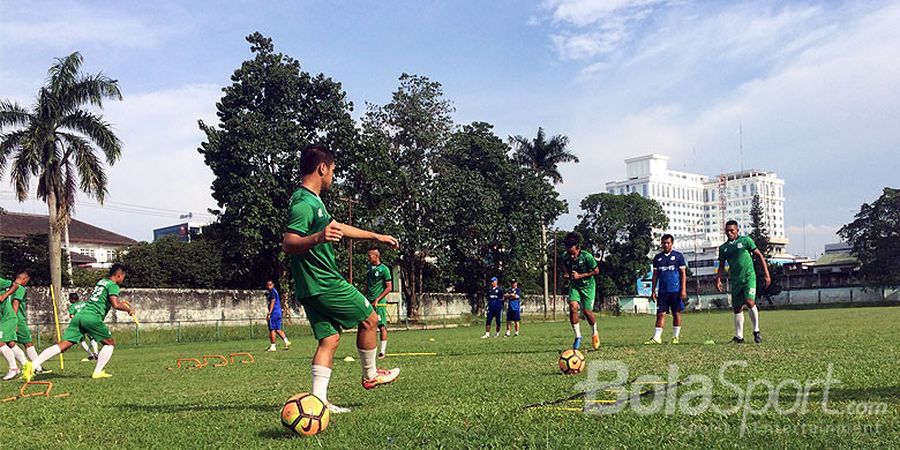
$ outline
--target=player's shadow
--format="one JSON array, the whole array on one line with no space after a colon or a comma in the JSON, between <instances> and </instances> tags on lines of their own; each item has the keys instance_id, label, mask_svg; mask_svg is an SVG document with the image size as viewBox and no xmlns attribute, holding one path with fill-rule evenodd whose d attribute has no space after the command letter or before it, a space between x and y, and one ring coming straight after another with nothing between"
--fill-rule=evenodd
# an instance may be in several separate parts
<instances>
[{"instance_id":1,"label":"player's shadow","mask_svg":"<svg viewBox=\"0 0 900 450\"><path fill-rule=\"evenodd\" d=\"M257 433L258 437L266 439L288 439L294 437L288 430L282 427L283 428L273 428L264 430Z\"/></svg>"},{"instance_id":2,"label":"player's shadow","mask_svg":"<svg viewBox=\"0 0 900 450\"><path fill-rule=\"evenodd\" d=\"M860 388L852 388L846 389L838 387L831 387L828 392L828 397L829 401L869 401L892 402L900 402L900 386L880 386L882 387ZM820 402L824 397L824 391L821 385L815 385L809 391L809 402ZM752 400L763 402L769 399L769 393L761 388L753 392ZM788 402L796 392L795 388L785 388L781 394Z\"/></svg>"},{"instance_id":3,"label":"player's shadow","mask_svg":"<svg viewBox=\"0 0 900 450\"><path fill-rule=\"evenodd\" d=\"M149 413L163 413L165 414L183 412L200 412L230 410L250 410L262 412L277 412L281 405L263 405L241 404L231 404L223 405L219 404L201 405L192 404L188 405L151 405L123 404L116 406L120 409L136 412Z\"/></svg>"}]
</instances>

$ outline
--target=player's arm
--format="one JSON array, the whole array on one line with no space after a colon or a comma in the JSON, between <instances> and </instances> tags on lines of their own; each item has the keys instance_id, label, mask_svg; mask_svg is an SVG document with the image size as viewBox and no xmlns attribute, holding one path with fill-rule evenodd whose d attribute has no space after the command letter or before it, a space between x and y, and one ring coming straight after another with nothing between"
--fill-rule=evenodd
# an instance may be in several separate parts
<instances>
[{"instance_id":1,"label":"player's arm","mask_svg":"<svg viewBox=\"0 0 900 450\"><path fill-rule=\"evenodd\" d=\"M599 274L599 265L598 265L590 272L584 273L580 273L573 271L572 274L574 280L578 280L595 276Z\"/></svg>"},{"instance_id":2,"label":"player's arm","mask_svg":"<svg viewBox=\"0 0 900 450\"><path fill-rule=\"evenodd\" d=\"M267 313L267 317L270 317L273 311L275 306L276 298L273 294L269 299L269 305Z\"/></svg>"},{"instance_id":3,"label":"player's arm","mask_svg":"<svg viewBox=\"0 0 900 450\"><path fill-rule=\"evenodd\" d=\"M18 312L20 304L20 300L15 298L13 298L12 301L12 307L14 314L18 314Z\"/></svg>"},{"instance_id":4,"label":"player's arm","mask_svg":"<svg viewBox=\"0 0 900 450\"><path fill-rule=\"evenodd\" d=\"M377 303L384 299L392 290L392 281L386 281L385 284L385 288L374 301L373 303Z\"/></svg>"},{"instance_id":5,"label":"player's arm","mask_svg":"<svg viewBox=\"0 0 900 450\"><path fill-rule=\"evenodd\" d=\"M109 295L109 301L110 305L115 309L126 312L130 315L134 315L134 310L131 305L124 301L120 301L118 295Z\"/></svg>"},{"instance_id":6,"label":"player's arm","mask_svg":"<svg viewBox=\"0 0 900 450\"><path fill-rule=\"evenodd\" d=\"M763 270L765 287L769 288L771 281L770 274L768 268L768 264L763 254L762 254L757 247L753 252L754 256L759 260Z\"/></svg>"},{"instance_id":7,"label":"player's arm","mask_svg":"<svg viewBox=\"0 0 900 450\"><path fill-rule=\"evenodd\" d=\"M681 296L682 300L687 298L686 287L686 266L679 266L680 276Z\"/></svg>"},{"instance_id":8,"label":"player's arm","mask_svg":"<svg viewBox=\"0 0 900 450\"><path fill-rule=\"evenodd\" d=\"M0 304L4 301L18 289L19 285L14 282L13 282L9 289L1 295L0 296Z\"/></svg>"},{"instance_id":9,"label":"player's arm","mask_svg":"<svg viewBox=\"0 0 900 450\"><path fill-rule=\"evenodd\" d=\"M282 249L284 253L290 255L304 253L318 245L327 242L338 242L344 236L341 227L336 221L332 221L320 232L305 236L296 231L292 230L287 231L283 235Z\"/></svg>"},{"instance_id":10,"label":"player's arm","mask_svg":"<svg viewBox=\"0 0 900 450\"><path fill-rule=\"evenodd\" d=\"M718 292L723 292L724 290L722 279L724 275L725 269L724 270L725 265L725 261L723 258L719 258L719 265L716 274L716 287Z\"/></svg>"},{"instance_id":11,"label":"player's arm","mask_svg":"<svg viewBox=\"0 0 900 450\"><path fill-rule=\"evenodd\" d=\"M360 229L347 224L337 223L337 226L341 229L343 236L352 239L371 240L376 241L390 245L391 247L395 249L399 248L398 240L392 236L380 234L365 230Z\"/></svg>"},{"instance_id":12,"label":"player's arm","mask_svg":"<svg viewBox=\"0 0 900 450\"><path fill-rule=\"evenodd\" d=\"M659 271L655 267L652 271L651 284L651 299L656 300L656 290L658 281L658 277Z\"/></svg>"}]
</instances>

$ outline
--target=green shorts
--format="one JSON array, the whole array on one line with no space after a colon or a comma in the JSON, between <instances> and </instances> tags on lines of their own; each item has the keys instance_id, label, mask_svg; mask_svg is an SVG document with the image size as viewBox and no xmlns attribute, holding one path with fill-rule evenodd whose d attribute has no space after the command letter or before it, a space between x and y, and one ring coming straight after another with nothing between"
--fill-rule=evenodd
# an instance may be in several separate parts
<instances>
[{"instance_id":1,"label":"green shorts","mask_svg":"<svg viewBox=\"0 0 900 450\"><path fill-rule=\"evenodd\" d=\"M88 335L97 341L109 340L112 336L108 328L104 323L102 318L92 314L76 314L66 329L61 339L67 341L74 343L78 343L82 339L84 335Z\"/></svg>"},{"instance_id":2,"label":"green shorts","mask_svg":"<svg viewBox=\"0 0 900 450\"><path fill-rule=\"evenodd\" d=\"M387 310L386 305L379 305L375 307L375 311L379 318L378 326L386 326L388 322L387 321Z\"/></svg>"},{"instance_id":3,"label":"green shorts","mask_svg":"<svg viewBox=\"0 0 900 450\"><path fill-rule=\"evenodd\" d=\"M343 329L354 328L367 319L373 313L373 307L361 293L353 286L346 282L330 292L300 299L316 339L320 340L338 333Z\"/></svg>"},{"instance_id":4,"label":"green shorts","mask_svg":"<svg viewBox=\"0 0 900 450\"><path fill-rule=\"evenodd\" d=\"M15 316L9 316L0 318L0 342L5 343L15 341L16 335L17 320Z\"/></svg>"},{"instance_id":5,"label":"green shorts","mask_svg":"<svg viewBox=\"0 0 900 450\"><path fill-rule=\"evenodd\" d=\"M582 311L592 311L595 299L595 287L591 286L586 286L584 287L571 287L569 291L569 301L578 303L581 305Z\"/></svg>"},{"instance_id":6,"label":"green shorts","mask_svg":"<svg viewBox=\"0 0 900 450\"><path fill-rule=\"evenodd\" d=\"M32 336L25 317L18 314L17 321L16 342L20 344L27 344L32 342Z\"/></svg>"},{"instance_id":7,"label":"green shorts","mask_svg":"<svg viewBox=\"0 0 900 450\"><path fill-rule=\"evenodd\" d=\"M756 294L756 279L752 279L744 283L732 283L731 288L732 300L731 298L732 307L737 308L745 305L747 300L755 300Z\"/></svg>"}]
</instances>

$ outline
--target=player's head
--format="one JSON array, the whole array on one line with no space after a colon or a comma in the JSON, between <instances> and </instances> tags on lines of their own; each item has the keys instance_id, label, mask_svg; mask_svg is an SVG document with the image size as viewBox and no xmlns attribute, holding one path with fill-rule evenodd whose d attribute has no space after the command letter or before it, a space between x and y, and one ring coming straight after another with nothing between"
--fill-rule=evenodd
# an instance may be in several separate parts
<instances>
[{"instance_id":1,"label":"player's head","mask_svg":"<svg viewBox=\"0 0 900 450\"><path fill-rule=\"evenodd\" d=\"M575 258L579 255L582 238L580 234L576 232L569 232L565 237L563 242L567 252L570 257Z\"/></svg>"},{"instance_id":2,"label":"player's head","mask_svg":"<svg viewBox=\"0 0 900 450\"><path fill-rule=\"evenodd\" d=\"M75 303L80 301L80 299L78 293L74 292L73 292L69 294L68 299L70 303Z\"/></svg>"},{"instance_id":3,"label":"player's head","mask_svg":"<svg viewBox=\"0 0 900 450\"><path fill-rule=\"evenodd\" d=\"M512 288L516 288L518 287L518 283L516 279L512 279L511 282L511 286Z\"/></svg>"},{"instance_id":4,"label":"player's head","mask_svg":"<svg viewBox=\"0 0 900 450\"><path fill-rule=\"evenodd\" d=\"M15 282L19 285L21 286L25 286L30 280L30 276L29 272L25 271L20 271L16 276Z\"/></svg>"},{"instance_id":5,"label":"player's head","mask_svg":"<svg viewBox=\"0 0 900 450\"><path fill-rule=\"evenodd\" d=\"M124 280L127 269L125 265L120 263L115 263L109 268L108 278L117 284L120 284Z\"/></svg>"},{"instance_id":6,"label":"player's head","mask_svg":"<svg viewBox=\"0 0 900 450\"><path fill-rule=\"evenodd\" d=\"M274 284L273 279L272 281L271 279L266 281L266 288L269 290L273 289L275 287Z\"/></svg>"},{"instance_id":7,"label":"player's head","mask_svg":"<svg viewBox=\"0 0 900 450\"><path fill-rule=\"evenodd\" d=\"M498 283L498 278L496 277L492 277L490 280L491 286L493 287L497 287Z\"/></svg>"},{"instance_id":8,"label":"player's head","mask_svg":"<svg viewBox=\"0 0 900 450\"><path fill-rule=\"evenodd\" d=\"M323 191L329 189L333 181L335 162L334 155L326 145L321 143L315 143L306 146L301 152L300 161L300 168L301 176L305 179L308 177L316 177L320 179Z\"/></svg>"},{"instance_id":9,"label":"player's head","mask_svg":"<svg viewBox=\"0 0 900 450\"><path fill-rule=\"evenodd\" d=\"M661 239L661 245L664 252L667 253L671 252L673 245L674 241L674 237L670 234L664 234Z\"/></svg>"},{"instance_id":10,"label":"player's head","mask_svg":"<svg viewBox=\"0 0 900 450\"><path fill-rule=\"evenodd\" d=\"M370 264L375 265L381 264L380 263L380 250L377 248L372 248L368 250L367 255L368 260Z\"/></svg>"},{"instance_id":11,"label":"player's head","mask_svg":"<svg viewBox=\"0 0 900 450\"><path fill-rule=\"evenodd\" d=\"M728 240L734 240L738 237L739 227L738 222L734 220L730 220L726 222L725 229L725 233Z\"/></svg>"}]
</instances>

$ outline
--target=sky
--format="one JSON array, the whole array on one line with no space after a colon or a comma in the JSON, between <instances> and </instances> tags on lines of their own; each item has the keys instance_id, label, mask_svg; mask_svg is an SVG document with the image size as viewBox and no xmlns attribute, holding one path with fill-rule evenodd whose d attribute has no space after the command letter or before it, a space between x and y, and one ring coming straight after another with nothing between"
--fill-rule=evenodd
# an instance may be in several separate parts
<instances>
[{"instance_id":1,"label":"sky","mask_svg":"<svg viewBox=\"0 0 900 450\"><path fill-rule=\"evenodd\" d=\"M785 220L790 252L812 256L822 253L824 244L837 241L836 230L852 220L862 203L876 200L885 186L898 187L900 153L900 2L829 2L638 0L357 1L28 2L0 0L0 97L30 106L54 59L79 50L87 73L100 71L119 81L125 99L106 103L102 112L124 142L122 161L108 169L110 194L104 207L81 195L74 217L139 240L152 240L152 229L181 222L179 216L191 211L198 220L209 219L211 173L196 150L204 138L196 122L216 123L215 105L234 70L251 55L245 37L256 30L272 38L277 50L299 60L306 72L323 73L341 83L359 116L367 103L386 104L402 73L421 74L443 84L445 96L454 103L456 123L490 122L499 136L533 136L540 125L550 134L565 134L581 163L561 166L564 182L557 187L571 210L555 224L566 229L577 223L580 199L603 190L606 182L624 179L626 158L653 153L668 155L671 169L710 175L747 168L769 169L785 180ZM10 211L46 213L46 206L32 199L20 204L13 196L7 173L0 180L0 206Z\"/></svg>"}]
</instances>

